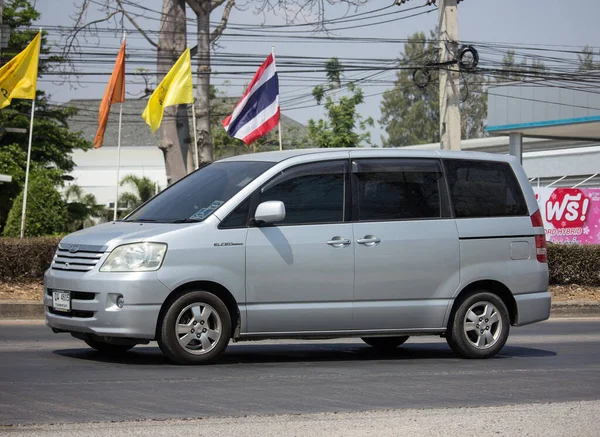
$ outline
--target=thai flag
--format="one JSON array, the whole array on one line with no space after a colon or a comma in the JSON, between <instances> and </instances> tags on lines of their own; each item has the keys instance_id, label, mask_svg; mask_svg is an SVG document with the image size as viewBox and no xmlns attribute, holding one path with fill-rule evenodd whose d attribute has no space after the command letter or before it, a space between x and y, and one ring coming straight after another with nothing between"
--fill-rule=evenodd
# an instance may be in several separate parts
<instances>
[{"instance_id":1,"label":"thai flag","mask_svg":"<svg viewBox=\"0 0 600 437\"><path fill-rule=\"evenodd\" d=\"M232 114L222 121L223 125L229 136L240 139L247 145L269 132L279 123L280 113L278 94L278 76L276 70L274 55L270 54L258 70L243 96L235 107Z\"/></svg>"}]
</instances>

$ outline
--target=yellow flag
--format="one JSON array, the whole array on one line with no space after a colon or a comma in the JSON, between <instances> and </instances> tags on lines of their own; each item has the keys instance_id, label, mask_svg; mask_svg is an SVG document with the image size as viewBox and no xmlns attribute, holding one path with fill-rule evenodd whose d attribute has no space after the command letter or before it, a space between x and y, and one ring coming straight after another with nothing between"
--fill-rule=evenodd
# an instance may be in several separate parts
<instances>
[{"instance_id":1,"label":"yellow flag","mask_svg":"<svg viewBox=\"0 0 600 437\"><path fill-rule=\"evenodd\" d=\"M34 100L36 95L36 90L41 34L41 30L28 46L0 69L0 109L9 106L13 98Z\"/></svg>"},{"instance_id":2,"label":"yellow flag","mask_svg":"<svg viewBox=\"0 0 600 437\"><path fill-rule=\"evenodd\" d=\"M173 105L182 104L193 103L193 91L190 49L187 48L158 86L151 96L145 109L142 116L150 127L153 133L160 127L165 107Z\"/></svg>"}]
</instances>

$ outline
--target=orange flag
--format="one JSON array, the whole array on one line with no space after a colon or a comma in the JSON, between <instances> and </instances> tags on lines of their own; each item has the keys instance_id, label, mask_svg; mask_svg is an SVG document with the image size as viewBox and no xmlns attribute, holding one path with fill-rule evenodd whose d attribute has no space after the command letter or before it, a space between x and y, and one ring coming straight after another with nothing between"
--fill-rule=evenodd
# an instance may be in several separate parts
<instances>
[{"instance_id":1,"label":"orange flag","mask_svg":"<svg viewBox=\"0 0 600 437\"><path fill-rule=\"evenodd\" d=\"M112 103L119 103L124 101L125 97L125 51L126 43L124 41L119 52L111 77L104 94L100 107L98 119L99 126L93 143L94 148L100 148L102 145Z\"/></svg>"}]
</instances>

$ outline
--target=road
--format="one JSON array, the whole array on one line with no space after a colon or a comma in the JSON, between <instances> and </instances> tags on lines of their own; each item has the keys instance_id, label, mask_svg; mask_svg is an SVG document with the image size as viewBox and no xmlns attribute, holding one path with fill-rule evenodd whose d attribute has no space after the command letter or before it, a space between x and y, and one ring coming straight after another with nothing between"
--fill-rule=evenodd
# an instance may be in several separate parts
<instances>
[{"instance_id":1,"label":"road","mask_svg":"<svg viewBox=\"0 0 600 437\"><path fill-rule=\"evenodd\" d=\"M154 344L137 347L121 359L108 359L65 334L54 334L42 324L0 322L0 433L7 425L126 421L149 419L166 419L309 413L346 413L355 411L463 407L487 407L561 402L560 408L572 409L570 402L593 401L582 406L600 412L600 319L555 319L546 322L513 330L507 344L498 357L487 360L464 360L455 357L442 339L425 337L411 340L392 354L381 354L357 340L342 340L284 343L242 343L230 345L220 363L209 366L179 366L168 363ZM598 425L599 413L589 418Z\"/></svg>"}]
</instances>

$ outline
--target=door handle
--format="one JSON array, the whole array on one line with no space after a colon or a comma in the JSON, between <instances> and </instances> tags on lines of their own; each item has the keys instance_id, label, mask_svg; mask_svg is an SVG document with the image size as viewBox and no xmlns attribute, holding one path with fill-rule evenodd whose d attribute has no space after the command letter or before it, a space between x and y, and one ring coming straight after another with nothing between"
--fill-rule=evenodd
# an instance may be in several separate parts
<instances>
[{"instance_id":1,"label":"door handle","mask_svg":"<svg viewBox=\"0 0 600 437\"><path fill-rule=\"evenodd\" d=\"M327 241L327 244L330 245L334 247L342 247L351 244L351 241L348 239L343 239L345 238L338 236L334 236L331 240Z\"/></svg>"},{"instance_id":2,"label":"door handle","mask_svg":"<svg viewBox=\"0 0 600 437\"><path fill-rule=\"evenodd\" d=\"M362 244L368 246L373 246L381 242L381 239L372 235L366 235L366 236L362 238L357 240L357 244Z\"/></svg>"}]
</instances>

